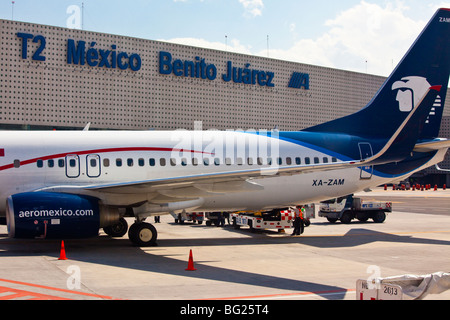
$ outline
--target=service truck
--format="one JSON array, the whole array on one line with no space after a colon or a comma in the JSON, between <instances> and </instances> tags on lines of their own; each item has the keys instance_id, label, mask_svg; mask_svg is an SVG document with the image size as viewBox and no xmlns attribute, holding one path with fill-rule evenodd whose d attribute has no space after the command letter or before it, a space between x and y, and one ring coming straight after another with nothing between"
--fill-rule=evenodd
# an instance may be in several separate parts
<instances>
[{"instance_id":1,"label":"service truck","mask_svg":"<svg viewBox=\"0 0 450 320\"><path fill-rule=\"evenodd\" d=\"M230 218L234 227L239 228L242 226L248 226L252 232L253 232L259 229L275 229L282 233L287 229L293 228L294 213L297 208L291 207L283 209L277 209L268 211L248 212L239 212L231 213ZM305 227L310 225L310 219L315 218L316 210L314 205L305 206L304 223Z\"/></svg>"},{"instance_id":2,"label":"service truck","mask_svg":"<svg viewBox=\"0 0 450 320\"><path fill-rule=\"evenodd\" d=\"M387 213L392 212L392 203L387 201L369 201L349 195L343 197L331 199L326 201L321 202L318 215L321 217L326 217L329 222L333 223L339 220L343 223L348 224L355 218L362 222L366 222L370 218L377 223L381 223L385 221Z\"/></svg>"}]
</instances>

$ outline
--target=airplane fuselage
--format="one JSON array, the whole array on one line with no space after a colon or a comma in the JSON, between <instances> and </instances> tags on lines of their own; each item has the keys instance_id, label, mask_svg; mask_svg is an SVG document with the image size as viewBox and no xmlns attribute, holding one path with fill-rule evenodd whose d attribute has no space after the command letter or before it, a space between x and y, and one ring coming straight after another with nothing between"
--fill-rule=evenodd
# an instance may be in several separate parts
<instances>
[{"instance_id":1,"label":"airplane fuselage","mask_svg":"<svg viewBox=\"0 0 450 320\"><path fill-rule=\"evenodd\" d=\"M253 210L303 204L349 194L394 180L400 180L422 168L393 175L378 174L374 168L354 168L309 172L292 175L278 174L276 168L280 166L309 165L346 161L345 156L330 150L325 150L300 141L288 141L277 136L276 132L199 131L79 131L1 132L0 175L0 211L5 212L6 198L13 194L32 191L62 191L80 188L82 193L98 197L106 205L128 207L147 202L155 204L202 199L191 208L200 211L220 211ZM268 167L275 169L270 174L264 173L244 181L237 178L235 182L205 184L193 182L179 184L178 188L165 188L172 177L208 175L230 171L241 171ZM444 152L430 154L426 167L443 160ZM141 182L164 180L166 184L143 188L132 185ZM113 186L120 188L121 183L125 185L121 190L109 189L105 191L101 187ZM361 143L354 143L355 152L361 152ZM370 148L370 142L365 142L364 148Z\"/></svg>"}]
</instances>

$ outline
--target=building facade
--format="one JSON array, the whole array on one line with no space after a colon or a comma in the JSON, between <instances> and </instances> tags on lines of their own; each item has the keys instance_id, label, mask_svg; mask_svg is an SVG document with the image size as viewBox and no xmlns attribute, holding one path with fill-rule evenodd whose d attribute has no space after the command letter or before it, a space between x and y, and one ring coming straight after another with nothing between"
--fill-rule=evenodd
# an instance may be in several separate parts
<instances>
[{"instance_id":1,"label":"building facade","mask_svg":"<svg viewBox=\"0 0 450 320\"><path fill-rule=\"evenodd\" d=\"M267 58L129 37L6 20L0 20L0 74L0 129L71 129L82 128L88 123L95 129L149 130L194 129L195 124L201 123L203 129L270 129L277 127L281 130L298 130L353 113L367 104L385 80L383 77ZM450 136L448 120L450 116L449 99L447 99L442 130L444 137Z\"/></svg>"}]
</instances>

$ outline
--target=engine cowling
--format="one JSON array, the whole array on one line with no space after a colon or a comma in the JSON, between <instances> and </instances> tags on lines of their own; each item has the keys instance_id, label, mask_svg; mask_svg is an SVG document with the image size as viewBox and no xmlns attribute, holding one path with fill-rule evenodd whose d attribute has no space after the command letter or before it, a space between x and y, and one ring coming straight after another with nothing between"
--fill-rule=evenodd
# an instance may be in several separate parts
<instances>
[{"instance_id":1,"label":"engine cowling","mask_svg":"<svg viewBox=\"0 0 450 320\"><path fill-rule=\"evenodd\" d=\"M90 196L59 193L39 192L26 193L16 194L8 197L6 212L8 233L10 237L17 238L43 238L52 239L75 238L83 238L92 237L98 235L99 229L119 218L118 211L99 205L99 199Z\"/></svg>"}]
</instances>

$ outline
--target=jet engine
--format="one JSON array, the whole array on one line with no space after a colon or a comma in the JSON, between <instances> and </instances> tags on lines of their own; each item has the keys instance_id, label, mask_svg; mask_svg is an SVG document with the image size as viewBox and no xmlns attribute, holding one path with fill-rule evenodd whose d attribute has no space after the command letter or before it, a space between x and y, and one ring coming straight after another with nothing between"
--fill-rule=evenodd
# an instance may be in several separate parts
<instances>
[{"instance_id":1,"label":"jet engine","mask_svg":"<svg viewBox=\"0 0 450 320\"><path fill-rule=\"evenodd\" d=\"M10 237L17 238L45 238L49 239L82 238L92 237L98 235L99 229L105 227L112 225L121 218L117 209L101 205L99 199L90 196L82 195L45 192L30 192L11 195L7 200L6 216L8 233Z\"/></svg>"}]
</instances>

